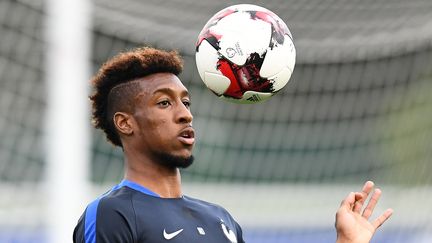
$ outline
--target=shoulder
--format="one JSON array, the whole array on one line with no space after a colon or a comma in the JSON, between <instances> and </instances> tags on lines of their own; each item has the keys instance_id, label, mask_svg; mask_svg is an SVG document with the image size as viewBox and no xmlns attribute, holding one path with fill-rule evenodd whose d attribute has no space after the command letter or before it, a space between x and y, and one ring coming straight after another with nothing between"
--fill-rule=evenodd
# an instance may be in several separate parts
<instances>
[{"instance_id":1,"label":"shoulder","mask_svg":"<svg viewBox=\"0 0 432 243\"><path fill-rule=\"evenodd\" d=\"M133 209L132 201L133 191L125 187L120 188L120 189L106 193L89 204L80 219L74 231L74 242L85 242L94 242L88 239L105 239L100 242L108 242L111 237L110 235L114 232L121 235L123 239L131 239L135 233L135 213Z\"/></svg>"},{"instance_id":2,"label":"shoulder","mask_svg":"<svg viewBox=\"0 0 432 243\"><path fill-rule=\"evenodd\" d=\"M120 189L106 193L99 198L92 202L89 206L93 204L97 204L98 206L98 210L108 211L117 210L115 211L123 210L127 210L132 208L132 199L135 193L135 191L127 187L122 187Z\"/></svg>"},{"instance_id":3,"label":"shoulder","mask_svg":"<svg viewBox=\"0 0 432 243\"><path fill-rule=\"evenodd\" d=\"M119 188L120 189L106 193L89 204L86 209L86 219L90 219L93 218L105 220L110 220L109 217L119 214L126 216L134 213L132 199L134 191L126 187Z\"/></svg>"}]
</instances>

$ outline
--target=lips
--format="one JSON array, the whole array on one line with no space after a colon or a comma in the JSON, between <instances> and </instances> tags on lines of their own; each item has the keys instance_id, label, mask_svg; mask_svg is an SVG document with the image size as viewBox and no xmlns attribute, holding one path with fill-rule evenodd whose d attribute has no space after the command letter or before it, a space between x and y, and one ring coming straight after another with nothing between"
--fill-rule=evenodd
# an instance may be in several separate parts
<instances>
[{"instance_id":1,"label":"lips","mask_svg":"<svg viewBox=\"0 0 432 243\"><path fill-rule=\"evenodd\" d=\"M193 145L195 141L195 133L193 128L192 127L188 127L184 129L183 129L178 136L179 141L182 143L186 145Z\"/></svg>"}]
</instances>

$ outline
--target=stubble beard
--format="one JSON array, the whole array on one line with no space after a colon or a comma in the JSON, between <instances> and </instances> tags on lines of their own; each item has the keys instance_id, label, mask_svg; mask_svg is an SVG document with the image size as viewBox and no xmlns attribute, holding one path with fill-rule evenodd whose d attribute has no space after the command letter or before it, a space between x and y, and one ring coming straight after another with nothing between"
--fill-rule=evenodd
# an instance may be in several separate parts
<instances>
[{"instance_id":1,"label":"stubble beard","mask_svg":"<svg viewBox=\"0 0 432 243\"><path fill-rule=\"evenodd\" d=\"M188 167L193 164L194 158L194 156L192 155L188 157L183 157L174 155L164 152L154 152L154 156L160 164L166 167L171 168L179 168L183 169Z\"/></svg>"}]
</instances>

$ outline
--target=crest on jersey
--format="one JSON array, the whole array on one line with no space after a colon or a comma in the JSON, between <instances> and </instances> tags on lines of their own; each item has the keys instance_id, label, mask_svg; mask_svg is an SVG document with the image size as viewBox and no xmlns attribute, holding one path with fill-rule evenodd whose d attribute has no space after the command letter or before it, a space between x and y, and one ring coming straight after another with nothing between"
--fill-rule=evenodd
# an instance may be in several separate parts
<instances>
[{"instance_id":1,"label":"crest on jersey","mask_svg":"<svg viewBox=\"0 0 432 243\"><path fill-rule=\"evenodd\" d=\"M231 243L237 243L237 239L235 233L227 226L226 225L222 219L221 218L220 222L222 230L224 234Z\"/></svg>"}]
</instances>

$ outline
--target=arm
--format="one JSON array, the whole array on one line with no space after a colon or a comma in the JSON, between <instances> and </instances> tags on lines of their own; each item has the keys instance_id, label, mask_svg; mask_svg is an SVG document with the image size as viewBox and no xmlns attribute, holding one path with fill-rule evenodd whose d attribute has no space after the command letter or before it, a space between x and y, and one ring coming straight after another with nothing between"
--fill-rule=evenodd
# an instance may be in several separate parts
<instances>
[{"instance_id":1,"label":"arm","mask_svg":"<svg viewBox=\"0 0 432 243\"><path fill-rule=\"evenodd\" d=\"M337 233L337 243L368 243L378 228L392 215L393 211L392 209L388 209L376 219L371 222L368 221L373 212L375 207L378 202L381 195L381 189L375 189L371 197L364 210L362 210L364 202L372 191L374 186L373 182L369 181L365 183L362 192L352 192L342 201L341 205L336 214L336 221L335 225Z\"/></svg>"}]
</instances>

